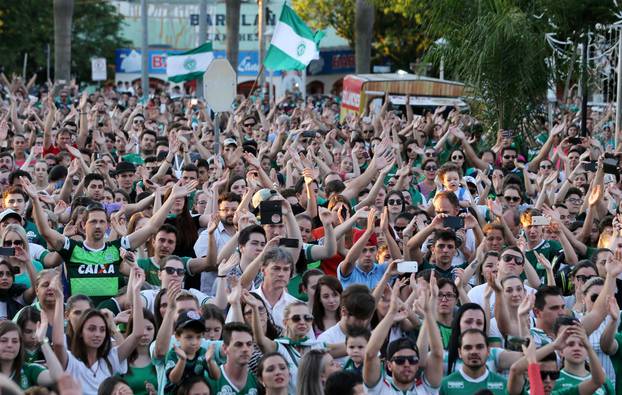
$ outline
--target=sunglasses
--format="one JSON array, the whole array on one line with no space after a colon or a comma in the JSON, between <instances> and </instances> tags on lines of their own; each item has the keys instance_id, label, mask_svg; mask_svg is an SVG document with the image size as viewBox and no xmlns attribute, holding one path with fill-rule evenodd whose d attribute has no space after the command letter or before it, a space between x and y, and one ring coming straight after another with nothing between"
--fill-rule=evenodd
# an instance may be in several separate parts
<instances>
[{"instance_id":1,"label":"sunglasses","mask_svg":"<svg viewBox=\"0 0 622 395\"><path fill-rule=\"evenodd\" d=\"M294 315L290 317L290 320L295 323L297 323L303 320L306 322L312 322L313 320L313 316L308 314L304 314L306 315Z\"/></svg>"},{"instance_id":2,"label":"sunglasses","mask_svg":"<svg viewBox=\"0 0 622 395\"><path fill-rule=\"evenodd\" d=\"M522 199L520 197L516 196L504 196L505 201L518 202Z\"/></svg>"},{"instance_id":3,"label":"sunglasses","mask_svg":"<svg viewBox=\"0 0 622 395\"><path fill-rule=\"evenodd\" d=\"M424 154L426 155L424 156L431 157L432 157L436 154L433 152L428 152Z\"/></svg>"},{"instance_id":4,"label":"sunglasses","mask_svg":"<svg viewBox=\"0 0 622 395\"><path fill-rule=\"evenodd\" d=\"M503 257L502 255L502 260L507 263L513 261L518 265L523 265L524 261L523 257L516 256L512 255L504 255Z\"/></svg>"},{"instance_id":5,"label":"sunglasses","mask_svg":"<svg viewBox=\"0 0 622 395\"><path fill-rule=\"evenodd\" d=\"M415 365L419 363L419 360L417 356L398 356L392 358L392 362L400 366L404 365L407 361L410 365Z\"/></svg>"},{"instance_id":6,"label":"sunglasses","mask_svg":"<svg viewBox=\"0 0 622 395\"><path fill-rule=\"evenodd\" d=\"M542 380L544 380L548 378L549 380L553 381L557 380L560 376L560 372L558 371L545 371L541 370L540 373Z\"/></svg>"},{"instance_id":7,"label":"sunglasses","mask_svg":"<svg viewBox=\"0 0 622 395\"><path fill-rule=\"evenodd\" d=\"M508 155L504 155L503 158L504 159L509 160L513 160L517 158L517 156Z\"/></svg>"},{"instance_id":8,"label":"sunglasses","mask_svg":"<svg viewBox=\"0 0 622 395\"><path fill-rule=\"evenodd\" d=\"M145 123L145 121L141 119L137 119L133 120L133 123L136 124L141 123Z\"/></svg>"},{"instance_id":9,"label":"sunglasses","mask_svg":"<svg viewBox=\"0 0 622 395\"><path fill-rule=\"evenodd\" d=\"M402 200L398 199L389 199L388 202L389 205L402 205Z\"/></svg>"},{"instance_id":10,"label":"sunglasses","mask_svg":"<svg viewBox=\"0 0 622 395\"><path fill-rule=\"evenodd\" d=\"M465 158L462 156L456 155L458 156L453 156L452 155L451 160L461 160Z\"/></svg>"},{"instance_id":11,"label":"sunglasses","mask_svg":"<svg viewBox=\"0 0 622 395\"><path fill-rule=\"evenodd\" d=\"M540 169L552 169L552 165L540 165Z\"/></svg>"},{"instance_id":12,"label":"sunglasses","mask_svg":"<svg viewBox=\"0 0 622 395\"><path fill-rule=\"evenodd\" d=\"M172 275L175 274L179 276L183 276L185 273L185 269L181 268L165 267L162 270L166 272L168 275Z\"/></svg>"},{"instance_id":13,"label":"sunglasses","mask_svg":"<svg viewBox=\"0 0 622 395\"><path fill-rule=\"evenodd\" d=\"M255 123L248 123L243 125L246 127L251 127L255 126Z\"/></svg>"},{"instance_id":14,"label":"sunglasses","mask_svg":"<svg viewBox=\"0 0 622 395\"><path fill-rule=\"evenodd\" d=\"M583 282L585 282L596 276L588 275L576 275L575 277L578 281Z\"/></svg>"},{"instance_id":15,"label":"sunglasses","mask_svg":"<svg viewBox=\"0 0 622 395\"><path fill-rule=\"evenodd\" d=\"M18 239L19 240L4 240L3 245L4 247L19 246L23 246L23 244L24 244L22 240Z\"/></svg>"},{"instance_id":16,"label":"sunglasses","mask_svg":"<svg viewBox=\"0 0 622 395\"><path fill-rule=\"evenodd\" d=\"M424 170L429 171L434 171L438 170L438 168L433 166L431 167L425 167Z\"/></svg>"}]
</instances>

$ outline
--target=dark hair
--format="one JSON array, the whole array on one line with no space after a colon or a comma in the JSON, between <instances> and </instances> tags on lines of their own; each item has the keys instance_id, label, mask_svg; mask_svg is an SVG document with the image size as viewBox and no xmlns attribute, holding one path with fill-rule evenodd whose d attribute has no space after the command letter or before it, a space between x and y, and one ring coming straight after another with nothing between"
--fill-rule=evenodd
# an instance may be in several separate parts
<instances>
[{"instance_id":1,"label":"dark hair","mask_svg":"<svg viewBox=\"0 0 622 395\"><path fill-rule=\"evenodd\" d=\"M100 395L105 395L112 394L115 386L120 383L124 384L129 386L127 382L122 378L118 376L110 376L103 381L99 386L97 394Z\"/></svg>"},{"instance_id":2,"label":"dark hair","mask_svg":"<svg viewBox=\"0 0 622 395\"><path fill-rule=\"evenodd\" d=\"M41 321L41 316L40 312L36 307L32 306L27 306L22 309L17 317L16 322L19 327L23 331L27 322L32 322L36 323Z\"/></svg>"},{"instance_id":3,"label":"dark hair","mask_svg":"<svg viewBox=\"0 0 622 395\"><path fill-rule=\"evenodd\" d=\"M459 345L461 348L464 336L468 335L469 334L477 334L481 335L484 339L486 344L488 344L488 340L486 334L482 330L474 328L469 328L460 334L459 341Z\"/></svg>"},{"instance_id":4,"label":"dark hair","mask_svg":"<svg viewBox=\"0 0 622 395\"><path fill-rule=\"evenodd\" d=\"M369 289L364 285L358 284L354 284L345 289L341 296L341 304L345 309L347 314L363 320L370 319L375 309L376 302Z\"/></svg>"},{"instance_id":5,"label":"dark hair","mask_svg":"<svg viewBox=\"0 0 622 395\"><path fill-rule=\"evenodd\" d=\"M222 192L218 197L218 205L224 201L241 203L241 197L238 195L234 193L230 192Z\"/></svg>"},{"instance_id":6,"label":"dark hair","mask_svg":"<svg viewBox=\"0 0 622 395\"><path fill-rule=\"evenodd\" d=\"M94 309L90 309L83 313L83 314L79 321L78 326L75 330L75 334L71 340L70 351L76 358L86 364L88 363L87 351L87 347L82 336L82 332L85 324L90 318L97 317L101 318L105 325L105 336L102 345L97 349L96 354L97 359L104 359L105 362L109 370L112 371L112 365L108 359L111 349L111 335L106 318L99 310Z\"/></svg>"},{"instance_id":7,"label":"dark hair","mask_svg":"<svg viewBox=\"0 0 622 395\"><path fill-rule=\"evenodd\" d=\"M230 343L233 332L244 332L248 333L251 337L253 336L251 327L245 323L235 322L231 322L224 325L222 339L224 344L228 346Z\"/></svg>"},{"instance_id":8,"label":"dark hair","mask_svg":"<svg viewBox=\"0 0 622 395\"><path fill-rule=\"evenodd\" d=\"M143 308L143 314L144 320L148 321L154 326L154 340L157 334L155 331L157 329L154 315L149 309ZM135 348L128 358L128 374L130 374L130 370L131 368L130 363L134 362L138 356L138 352ZM133 319L129 319L127 327L125 334L126 338L133 330ZM155 367L154 370L155 373Z\"/></svg>"},{"instance_id":9,"label":"dark hair","mask_svg":"<svg viewBox=\"0 0 622 395\"><path fill-rule=\"evenodd\" d=\"M183 379L180 384L175 395L189 395L190 391L194 385L201 382L209 386L203 375L192 375Z\"/></svg>"},{"instance_id":10,"label":"dark hair","mask_svg":"<svg viewBox=\"0 0 622 395\"><path fill-rule=\"evenodd\" d=\"M327 196L331 197L336 194L339 194L345 190L346 188L345 184L340 180L333 180L325 184L324 189L325 191Z\"/></svg>"},{"instance_id":11,"label":"dark hair","mask_svg":"<svg viewBox=\"0 0 622 395\"><path fill-rule=\"evenodd\" d=\"M459 206L459 200L455 193L451 191L445 191L437 192L433 198L433 202L435 202L440 199L443 198L447 199L451 205L455 207L457 209Z\"/></svg>"},{"instance_id":12,"label":"dark hair","mask_svg":"<svg viewBox=\"0 0 622 395\"><path fill-rule=\"evenodd\" d=\"M188 206L189 198L187 195L184 199L184 203L180 214L177 214L173 220L172 223L176 228L178 232L175 253L182 254L183 251L193 251L195 242L198 238L198 229L195 221L190 212L190 208ZM173 190L169 190L163 199L164 202L170 195Z\"/></svg>"},{"instance_id":13,"label":"dark hair","mask_svg":"<svg viewBox=\"0 0 622 395\"><path fill-rule=\"evenodd\" d=\"M250 235L255 233L260 234L264 236L265 239L266 235L265 231L261 225L254 224L244 228L239 232L238 239L238 245L242 246L246 244L250 239Z\"/></svg>"},{"instance_id":14,"label":"dark hair","mask_svg":"<svg viewBox=\"0 0 622 395\"><path fill-rule=\"evenodd\" d=\"M97 173L90 173L85 176L84 181L84 188L86 188L89 186L91 182L96 180L100 181L105 185L106 183L104 178L101 174Z\"/></svg>"},{"instance_id":15,"label":"dark hair","mask_svg":"<svg viewBox=\"0 0 622 395\"><path fill-rule=\"evenodd\" d=\"M314 324L319 330L323 331L328 329L324 327L323 319L326 314L323 304L321 302L321 287L322 285L326 286L341 296L343 293L343 288L341 282L336 277L325 275L318 280L314 297L312 313L314 320ZM334 317L338 322L341 316L340 311L340 306L338 306Z\"/></svg>"},{"instance_id":16,"label":"dark hair","mask_svg":"<svg viewBox=\"0 0 622 395\"><path fill-rule=\"evenodd\" d=\"M213 319L219 321L224 328L225 322L225 316L220 308L213 304L209 303L203 305L201 309L202 313L201 315L203 320Z\"/></svg>"},{"instance_id":17,"label":"dark hair","mask_svg":"<svg viewBox=\"0 0 622 395\"><path fill-rule=\"evenodd\" d=\"M325 274L319 269L308 269L302 274L301 279L300 288L300 292L302 292L302 287L307 288L308 290L308 286L310 278L314 276L322 276Z\"/></svg>"},{"instance_id":18,"label":"dark hair","mask_svg":"<svg viewBox=\"0 0 622 395\"><path fill-rule=\"evenodd\" d=\"M564 326L571 326L577 324L581 325L580 320L572 316L561 316L556 319L554 324L553 327L553 331L556 335L557 334L561 327Z\"/></svg>"},{"instance_id":19,"label":"dark hair","mask_svg":"<svg viewBox=\"0 0 622 395\"><path fill-rule=\"evenodd\" d=\"M22 367L24 363L24 353L25 355L23 340L23 336L19 326L15 323L9 320L0 322L0 336L13 331L17 331L20 342L19 350L17 355L13 361L12 365L12 369L14 373L14 377L12 378L16 383L20 383L21 373Z\"/></svg>"},{"instance_id":20,"label":"dark hair","mask_svg":"<svg viewBox=\"0 0 622 395\"><path fill-rule=\"evenodd\" d=\"M384 202L384 206L388 206L388 202L390 197L395 195L399 196L400 201L402 202L400 211L401 213L405 211L406 207L406 205L404 197L401 191L392 190L386 194Z\"/></svg>"},{"instance_id":21,"label":"dark hair","mask_svg":"<svg viewBox=\"0 0 622 395\"><path fill-rule=\"evenodd\" d=\"M167 295L167 289L165 288L161 288L156 295L154 302L154 315L156 327L156 334L159 329L162 323L163 319L163 317L160 312L161 300L163 295Z\"/></svg>"},{"instance_id":22,"label":"dark hair","mask_svg":"<svg viewBox=\"0 0 622 395\"><path fill-rule=\"evenodd\" d=\"M443 277L439 277L437 281L437 286L439 290L447 285L449 285L452 289L452 293L453 291L457 298L459 294L458 289L458 288L452 280L448 278Z\"/></svg>"},{"instance_id":23,"label":"dark hair","mask_svg":"<svg viewBox=\"0 0 622 395\"><path fill-rule=\"evenodd\" d=\"M564 201L571 195L578 195L582 197L584 196L584 194L582 190L578 188L574 187L569 187L564 197Z\"/></svg>"},{"instance_id":24,"label":"dark hair","mask_svg":"<svg viewBox=\"0 0 622 395\"><path fill-rule=\"evenodd\" d=\"M19 177L23 177L29 179L27 180L32 181L32 176L27 172L23 170L19 169L18 169L16 170L15 170L9 174L8 179L9 185L12 185L16 179L19 179Z\"/></svg>"},{"instance_id":25,"label":"dark hair","mask_svg":"<svg viewBox=\"0 0 622 395\"><path fill-rule=\"evenodd\" d=\"M538 288L535 294L534 308L539 310L543 310L546 304L546 300L545 300L547 296L563 296L562 292L557 286L551 286L545 285Z\"/></svg>"},{"instance_id":26,"label":"dark hair","mask_svg":"<svg viewBox=\"0 0 622 395\"><path fill-rule=\"evenodd\" d=\"M263 354L262 356L258 363L256 371L256 376L258 380L262 386L260 389L264 391L263 393L265 393L265 388L263 388L263 383L261 382L261 378L265 364L267 359L273 357L280 357L285 363L289 371L289 364L285 357L277 351L273 351Z\"/></svg>"},{"instance_id":27,"label":"dark hair","mask_svg":"<svg viewBox=\"0 0 622 395\"><path fill-rule=\"evenodd\" d=\"M177 228L173 225L166 223L164 223L159 227L157 231L154 235L157 235L157 233L164 232L170 234L174 234L177 240L178 236L178 233Z\"/></svg>"},{"instance_id":28,"label":"dark hair","mask_svg":"<svg viewBox=\"0 0 622 395\"><path fill-rule=\"evenodd\" d=\"M371 336L371 332L368 328L360 326L351 326L347 328L346 339L346 344L349 338L364 337L368 342Z\"/></svg>"},{"instance_id":29,"label":"dark hair","mask_svg":"<svg viewBox=\"0 0 622 395\"><path fill-rule=\"evenodd\" d=\"M455 314L452 322L451 333L447 349L448 351L448 367L447 371L449 375L452 373L455 367L455 363L458 358L458 349L460 345L461 334L460 327L460 322L462 317L466 311L473 310L481 311L484 318L484 331L481 333L488 333L487 320L485 319L486 315L484 309L479 304L473 303L464 303Z\"/></svg>"},{"instance_id":30,"label":"dark hair","mask_svg":"<svg viewBox=\"0 0 622 395\"><path fill-rule=\"evenodd\" d=\"M454 242L457 248L458 245L458 239L456 235L455 231L454 231L450 229L449 230L445 229L441 229L435 231L433 239L433 244L440 240L450 241L454 241Z\"/></svg>"},{"instance_id":31,"label":"dark hair","mask_svg":"<svg viewBox=\"0 0 622 395\"><path fill-rule=\"evenodd\" d=\"M353 395L355 386L364 382L361 375L353 371L344 370L336 372L330 375L325 382L324 395Z\"/></svg>"},{"instance_id":32,"label":"dark hair","mask_svg":"<svg viewBox=\"0 0 622 395\"><path fill-rule=\"evenodd\" d=\"M266 331L265 336L272 340L274 340L280 336L280 332L279 328L274 322L272 315L271 315L265 302L260 296L253 292L248 293L256 299L261 302L267 314ZM242 299L241 304L241 309L243 314L247 304Z\"/></svg>"},{"instance_id":33,"label":"dark hair","mask_svg":"<svg viewBox=\"0 0 622 395\"><path fill-rule=\"evenodd\" d=\"M65 312L68 313L73 310L77 302L83 301L87 302L90 310L95 308L93 301L90 297L83 294L77 294L68 298L66 303ZM76 332L71 323L71 321L69 321L66 328L67 339L71 342Z\"/></svg>"},{"instance_id":34,"label":"dark hair","mask_svg":"<svg viewBox=\"0 0 622 395\"><path fill-rule=\"evenodd\" d=\"M5 199L8 195L13 194L20 194L24 197L24 201L28 201L29 197L28 196L22 188L18 186L9 186L4 190L3 195L3 199Z\"/></svg>"},{"instance_id":35,"label":"dark hair","mask_svg":"<svg viewBox=\"0 0 622 395\"><path fill-rule=\"evenodd\" d=\"M594 270L596 274L597 273L598 273L595 263L589 260L582 260L577 263L572 269L571 273L571 277L575 277L577 272L582 269L586 268L590 268ZM592 255L595 256L596 254Z\"/></svg>"}]
</instances>

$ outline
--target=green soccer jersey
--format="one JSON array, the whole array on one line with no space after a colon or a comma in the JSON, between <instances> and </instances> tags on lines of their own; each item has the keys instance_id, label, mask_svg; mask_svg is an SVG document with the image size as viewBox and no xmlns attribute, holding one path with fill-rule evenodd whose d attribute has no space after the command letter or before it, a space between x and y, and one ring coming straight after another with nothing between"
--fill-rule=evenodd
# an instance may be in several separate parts
<instances>
[{"instance_id":1,"label":"green soccer jersey","mask_svg":"<svg viewBox=\"0 0 622 395\"><path fill-rule=\"evenodd\" d=\"M485 374L477 379L473 379L465 375L461 369L445 377L442 381L440 389L440 395L474 394L481 390L488 390L496 395L505 395L506 393L507 380L503 377L487 369Z\"/></svg>"},{"instance_id":2,"label":"green soccer jersey","mask_svg":"<svg viewBox=\"0 0 622 395\"><path fill-rule=\"evenodd\" d=\"M160 269L158 265L153 261L153 257L149 258L137 259L137 265L145 271L145 278L146 282L152 285L157 286L161 286L161 282L158 276ZM191 258L189 257L180 257L184 267L184 269L188 274L188 263Z\"/></svg>"},{"instance_id":3,"label":"green soccer jersey","mask_svg":"<svg viewBox=\"0 0 622 395\"><path fill-rule=\"evenodd\" d=\"M616 380L615 388L617 394L622 394L622 331L615 334L615 339L619 345L615 354L610 356L613 366L615 372Z\"/></svg>"},{"instance_id":4,"label":"green soccer jersey","mask_svg":"<svg viewBox=\"0 0 622 395\"><path fill-rule=\"evenodd\" d=\"M111 242L106 242L102 248L98 250L91 249L82 242L66 238L63 247L58 251L66 264L66 273L70 291L70 295L82 294L91 297L95 305L108 298L117 296L120 286L121 275L120 270L121 259L120 248L130 249L129 240L125 237Z\"/></svg>"},{"instance_id":5,"label":"green soccer jersey","mask_svg":"<svg viewBox=\"0 0 622 395\"><path fill-rule=\"evenodd\" d=\"M10 377L21 389L26 390L33 386L38 385L38 379L39 375L47 369L42 365L34 363L24 363L20 372L20 377L16 378L14 372Z\"/></svg>"},{"instance_id":6,"label":"green soccer jersey","mask_svg":"<svg viewBox=\"0 0 622 395\"><path fill-rule=\"evenodd\" d=\"M574 375L562 369L560 372L560 378L555 382L554 391L561 390L567 390L571 388L577 388L583 382L592 378L590 373L583 377ZM593 395L615 395L614 388L612 382L608 379L606 379L605 384L593 393Z\"/></svg>"},{"instance_id":7,"label":"green soccer jersey","mask_svg":"<svg viewBox=\"0 0 622 395\"><path fill-rule=\"evenodd\" d=\"M551 262L551 264L555 265L554 259L558 256L563 252L563 248L561 244L557 241L553 240L542 240L534 249L528 250L525 253L527 259L531 265L535 268L538 275L541 279L546 277L546 269L538 261L536 257L535 252L537 252L541 254Z\"/></svg>"},{"instance_id":8,"label":"green soccer jersey","mask_svg":"<svg viewBox=\"0 0 622 395\"><path fill-rule=\"evenodd\" d=\"M451 336L452 330L451 326L447 326L439 322L437 322L441 336L444 350L447 350Z\"/></svg>"},{"instance_id":9,"label":"green soccer jersey","mask_svg":"<svg viewBox=\"0 0 622 395\"><path fill-rule=\"evenodd\" d=\"M249 370L247 374L247 380L245 386L242 388L237 388L234 384L229 381L222 365L220 367L220 378L217 380L212 378L207 371L205 377L210 388L210 393L213 395L254 395L258 394L258 382L253 373Z\"/></svg>"}]
</instances>

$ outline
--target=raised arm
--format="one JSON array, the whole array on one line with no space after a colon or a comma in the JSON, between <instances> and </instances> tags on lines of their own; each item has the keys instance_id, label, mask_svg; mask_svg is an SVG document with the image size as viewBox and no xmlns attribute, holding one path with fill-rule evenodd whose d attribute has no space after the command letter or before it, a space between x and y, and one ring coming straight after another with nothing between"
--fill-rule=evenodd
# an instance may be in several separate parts
<instances>
[{"instance_id":1,"label":"raised arm","mask_svg":"<svg viewBox=\"0 0 622 395\"><path fill-rule=\"evenodd\" d=\"M343 261L338 266L340 273L344 278L350 275L354 269L355 262L361 254L364 247L374 231L376 214L377 210L372 207L369 212L367 220L367 226L364 233L354 244L347 254Z\"/></svg>"},{"instance_id":2,"label":"raised arm","mask_svg":"<svg viewBox=\"0 0 622 395\"><path fill-rule=\"evenodd\" d=\"M166 292L168 302L163 319L157 334L155 342L155 346L154 357L157 359L164 359L169 349L175 321L176 307L176 301L181 289L181 283L177 281L169 282L169 286Z\"/></svg>"},{"instance_id":3,"label":"raised arm","mask_svg":"<svg viewBox=\"0 0 622 395\"><path fill-rule=\"evenodd\" d=\"M443 375L442 365L444 353L441 335L438 325L436 323L436 309L438 297L438 288L434 272L433 271L430 280L429 295L429 299L424 308L426 325L427 325L430 348L430 352L425 365L425 377L432 388L435 388L440 386ZM426 352L424 349L419 352Z\"/></svg>"},{"instance_id":4,"label":"raised arm","mask_svg":"<svg viewBox=\"0 0 622 395\"><path fill-rule=\"evenodd\" d=\"M130 287L132 291L132 319L133 327L132 331L118 347L118 357L120 361L126 360L135 349L144 333L145 323L143 316L143 308L142 299L140 293L141 288L145 281L145 274L143 270L138 267L134 267L131 272L128 287Z\"/></svg>"},{"instance_id":5,"label":"raised arm","mask_svg":"<svg viewBox=\"0 0 622 395\"><path fill-rule=\"evenodd\" d=\"M276 351L277 347L276 343L272 340L267 337L263 331L260 319L259 307L261 302L251 295L247 290L243 290L243 298L247 305L251 306L252 310L252 326L254 339L256 343L261 350L264 354L271 352Z\"/></svg>"},{"instance_id":6,"label":"raised arm","mask_svg":"<svg viewBox=\"0 0 622 395\"><path fill-rule=\"evenodd\" d=\"M265 246L261 253L249 264L243 272L240 278L240 282L243 289L248 289L261 269L264 259L266 253L271 249L278 247L278 242L283 237L277 236L268 241Z\"/></svg>"},{"instance_id":7,"label":"raised arm","mask_svg":"<svg viewBox=\"0 0 622 395\"><path fill-rule=\"evenodd\" d=\"M332 214L328 209L320 208L320 219L324 228L324 241L323 245L315 245L311 246L310 255L312 261L333 257L337 251L337 241L335 237L332 221L333 219Z\"/></svg>"},{"instance_id":8,"label":"raised arm","mask_svg":"<svg viewBox=\"0 0 622 395\"><path fill-rule=\"evenodd\" d=\"M37 384L45 386L50 386L57 382L60 377L63 373L64 369L51 347L49 340L46 336L48 328L48 319L46 314L41 314L41 321L37 324L37 328L35 333L35 337L40 345L40 349L44 356L48 370L41 372L37 379Z\"/></svg>"},{"instance_id":9,"label":"raised arm","mask_svg":"<svg viewBox=\"0 0 622 395\"><path fill-rule=\"evenodd\" d=\"M153 215L144 227L127 236L129 244L131 249L135 249L147 241L157 230L164 222L176 199L181 198L186 198L196 187L198 181L193 181L185 185L181 185L181 179L173 187L169 197Z\"/></svg>"},{"instance_id":10,"label":"raised arm","mask_svg":"<svg viewBox=\"0 0 622 395\"><path fill-rule=\"evenodd\" d=\"M606 354L611 356L615 354L619 348L619 344L615 337L619 323L620 313L620 309L614 296L610 296L608 300L609 314L611 318L607 324L605 329L602 334L600 340L600 347Z\"/></svg>"},{"instance_id":11,"label":"raised arm","mask_svg":"<svg viewBox=\"0 0 622 395\"><path fill-rule=\"evenodd\" d=\"M63 369L66 369L68 364L68 355L65 340L64 313L63 292L59 273L51 282L51 287L55 296L55 305L53 325L52 336L53 349Z\"/></svg>"},{"instance_id":12,"label":"raised arm","mask_svg":"<svg viewBox=\"0 0 622 395\"><path fill-rule=\"evenodd\" d=\"M31 200L33 208L33 217L38 230L50 247L54 250L59 250L63 247L65 240L64 236L51 228L41 206L36 188L32 185L28 179L24 177L20 177L20 182L23 190L27 193Z\"/></svg>"}]
</instances>

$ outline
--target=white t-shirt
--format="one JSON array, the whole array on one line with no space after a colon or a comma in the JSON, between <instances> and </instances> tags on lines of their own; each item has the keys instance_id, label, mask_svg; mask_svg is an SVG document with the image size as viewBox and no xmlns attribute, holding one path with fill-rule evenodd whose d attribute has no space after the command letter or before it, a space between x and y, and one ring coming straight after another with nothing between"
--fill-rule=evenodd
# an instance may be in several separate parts
<instances>
[{"instance_id":1,"label":"white t-shirt","mask_svg":"<svg viewBox=\"0 0 622 395\"><path fill-rule=\"evenodd\" d=\"M345 344L346 340L346 334L341 330L339 322L326 330L317 337L318 341L324 342L328 345L333 344ZM347 357L336 358L334 359L342 365L346 363Z\"/></svg>"},{"instance_id":2,"label":"white t-shirt","mask_svg":"<svg viewBox=\"0 0 622 395\"><path fill-rule=\"evenodd\" d=\"M100 359L93 364L90 368L85 364L74 356L67 349L68 361L66 371L68 373L81 384L84 395L97 395L98 389L100 385L105 379L117 374L125 374L127 371L127 363L125 360L121 362L118 357L118 347L113 347L108 355L108 360L110 363L112 370L109 369L107 364L104 359Z\"/></svg>"},{"instance_id":3,"label":"white t-shirt","mask_svg":"<svg viewBox=\"0 0 622 395\"><path fill-rule=\"evenodd\" d=\"M481 284L474 287L469 291L467 295L471 302L478 304L483 307L484 305L484 294L486 289L487 283ZM494 309L496 297L494 291L490 298L490 317L493 318L494 316ZM536 290L524 284L526 294L535 294Z\"/></svg>"}]
</instances>

